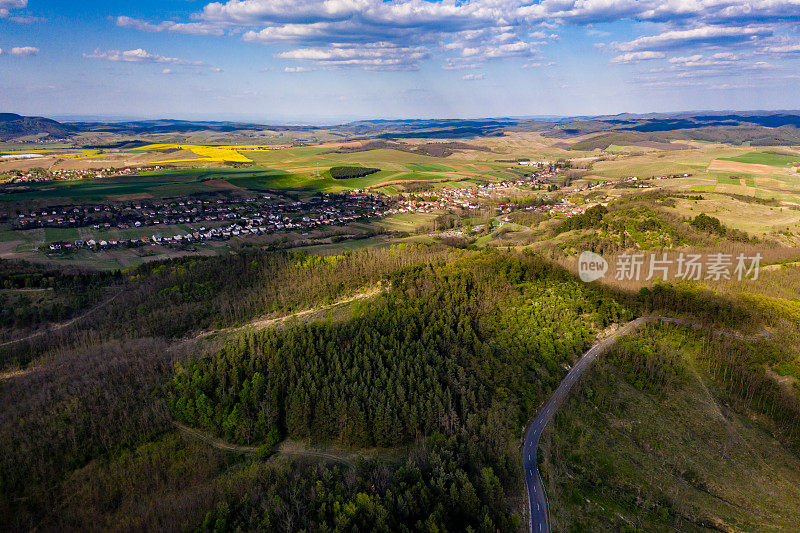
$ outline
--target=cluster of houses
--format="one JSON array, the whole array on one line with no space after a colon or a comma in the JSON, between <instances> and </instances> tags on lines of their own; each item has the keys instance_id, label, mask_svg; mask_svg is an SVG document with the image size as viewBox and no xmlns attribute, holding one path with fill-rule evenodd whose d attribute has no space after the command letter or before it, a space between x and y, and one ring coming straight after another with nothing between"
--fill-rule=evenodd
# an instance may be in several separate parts
<instances>
[{"instance_id":1,"label":"cluster of houses","mask_svg":"<svg viewBox=\"0 0 800 533\"><path fill-rule=\"evenodd\" d=\"M363 211L375 211L386 204L379 197L367 194L347 194L343 195L325 195L304 201L286 202L269 195L244 198L177 199L145 202L120 202L109 204L60 206L17 214L12 221L12 227L21 230L44 227L92 227L96 229L125 228L193 223L210 223L252 218L287 218L302 212L308 212L322 219L346 220Z\"/></svg>"},{"instance_id":2,"label":"cluster of houses","mask_svg":"<svg viewBox=\"0 0 800 533\"><path fill-rule=\"evenodd\" d=\"M75 250L85 248L96 250L121 247L133 247L149 245L188 245L210 240L226 240L234 237L269 234L276 230L265 226L253 226L248 223L244 226L233 224L225 227L209 228L203 227L184 233L176 233L171 235L152 234L154 235L127 239L92 239L71 241L57 241L49 244L49 250L54 251ZM287 230L296 227L311 227L290 223L283 225ZM272 228L277 228L273 224Z\"/></svg>"},{"instance_id":3,"label":"cluster of houses","mask_svg":"<svg viewBox=\"0 0 800 533\"><path fill-rule=\"evenodd\" d=\"M131 247L147 245L186 245L211 240L225 240L237 237L257 236L283 231L304 231L324 225L338 225L388 214L389 209L385 201L378 195L349 193L333 195L326 194L303 202L293 202L283 203L275 201L269 195L259 198L249 198L237 201L223 200L176 200L172 202L160 202L146 207L140 204L132 205L134 212L155 216L159 213L165 217L149 219L147 226L166 226L171 229L140 237L112 239L89 238L66 242L52 242L48 246L51 251L60 251L86 248L91 249L104 249L116 247ZM96 208L107 214L130 212L130 206L91 206L90 213ZM188 224L206 221L210 223L188 231L175 232L177 224ZM131 225L118 223L113 227L121 228L140 227L144 225L138 219ZM93 225L93 229L111 229L111 222ZM63 209L88 209L72 207Z\"/></svg>"},{"instance_id":4,"label":"cluster of houses","mask_svg":"<svg viewBox=\"0 0 800 533\"><path fill-rule=\"evenodd\" d=\"M33 183L62 180L92 179L99 178L109 178L130 175L135 175L140 173L161 170L167 167L160 165L154 165L143 167L109 168L91 169L49 169L36 168L24 170L19 169L3 171L6 178L5 182L9 184L22 183Z\"/></svg>"},{"instance_id":5,"label":"cluster of houses","mask_svg":"<svg viewBox=\"0 0 800 533\"><path fill-rule=\"evenodd\" d=\"M537 186L549 184L548 180L556 174L559 170L534 173L518 180L479 184L475 187L461 188L444 188L437 190L403 195L403 199L392 210L396 213L428 213L444 209L480 209L482 200L499 197L510 190L525 186ZM500 206L505 210L508 206Z\"/></svg>"}]
</instances>

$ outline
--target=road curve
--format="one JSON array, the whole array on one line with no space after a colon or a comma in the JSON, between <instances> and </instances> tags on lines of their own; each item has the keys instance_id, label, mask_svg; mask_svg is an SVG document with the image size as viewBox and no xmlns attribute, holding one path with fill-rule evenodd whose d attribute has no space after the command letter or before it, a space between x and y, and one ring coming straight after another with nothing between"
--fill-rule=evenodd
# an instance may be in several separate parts
<instances>
[{"instance_id":1,"label":"road curve","mask_svg":"<svg viewBox=\"0 0 800 533\"><path fill-rule=\"evenodd\" d=\"M549 505L538 470L537 459L537 450L540 437L545 427L566 399L571 388L593 361L620 337L631 333L644 323L651 322L666 322L689 326L698 329L703 329L703 325L685 320L667 317L640 317L626 324L612 335L596 344L586 351L562 381L528 427L522 451L523 466L529 505L529 530L533 533L549 533ZM743 340L755 340L761 337L771 339L773 334L763 328L761 334L756 336L746 336L714 330L715 334Z\"/></svg>"}]
</instances>

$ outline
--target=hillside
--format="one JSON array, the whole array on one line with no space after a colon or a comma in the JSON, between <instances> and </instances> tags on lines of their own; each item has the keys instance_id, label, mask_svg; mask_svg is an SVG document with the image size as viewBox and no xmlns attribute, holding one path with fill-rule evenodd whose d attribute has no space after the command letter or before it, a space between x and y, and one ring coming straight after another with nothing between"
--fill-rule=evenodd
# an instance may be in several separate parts
<instances>
[{"instance_id":1,"label":"hillside","mask_svg":"<svg viewBox=\"0 0 800 533\"><path fill-rule=\"evenodd\" d=\"M7 141L27 136L44 134L44 138L61 138L68 137L75 133L74 128L68 125L62 124L53 120L41 117L28 117L10 113L2 113L0 116L0 141Z\"/></svg>"},{"instance_id":2,"label":"hillside","mask_svg":"<svg viewBox=\"0 0 800 533\"><path fill-rule=\"evenodd\" d=\"M758 410L766 403L761 399L752 401L752 408L744 403L744 393L725 389L720 355L744 342L726 343L706 340L702 334L687 332L684 326L653 326L632 338L624 340L600 361L556 417L555 427L546 434L541 455L551 505L553 530L572 531L594 529L633 531L792 531L800 519L800 461L794 448L781 438L782 431Z\"/></svg>"}]
</instances>

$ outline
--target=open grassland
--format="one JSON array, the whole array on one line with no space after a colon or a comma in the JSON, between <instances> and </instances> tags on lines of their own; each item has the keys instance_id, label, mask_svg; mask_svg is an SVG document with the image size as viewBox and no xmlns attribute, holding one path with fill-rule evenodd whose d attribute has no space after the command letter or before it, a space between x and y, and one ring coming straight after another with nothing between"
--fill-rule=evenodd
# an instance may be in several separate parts
<instances>
[{"instance_id":1,"label":"open grassland","mask_svg":"<svg viewBox=\"0 0 800 533\"><path fill-rule=\"evenodd\" d=\"M604 176L612 178L622 178L630 176L647 177L688 173L693 174L705 172L712 161L724 157L731 157L743 153L741 149L720 145L710 145L683 150L667 151L654 150L646 153L614 156L606 160L595 162L592 166L592 172Z\"/></svg>"},{"instance_id":2,"label":"open grassland","mask_svg":"<svg viewBox=\"0 0 800 533\"><path fill-rule=\"evenodd\" d=\"M693 218L702 212L720 219L727 226L744 231L752 235L761 236L773 235L781 232L800 233L800 210L794 209L789 206L777 205L768 205L745 201L723 194L704 194L702 199L695 200L682 198L676 199L675 207L664 208L669 212L681 217Z\"/></svg>"}]
</instances>

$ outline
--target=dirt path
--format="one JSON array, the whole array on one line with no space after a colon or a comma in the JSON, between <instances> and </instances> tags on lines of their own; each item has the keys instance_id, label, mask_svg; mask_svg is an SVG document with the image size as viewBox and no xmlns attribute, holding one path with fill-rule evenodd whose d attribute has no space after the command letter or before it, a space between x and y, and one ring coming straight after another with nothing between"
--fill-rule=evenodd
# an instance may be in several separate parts
<instances>
[{"instance_id":1,"label":"dirt path","mask_svg":"<svg viewBox=\"0 0 800 533\"><path fill-rule=\"evenodd\" d=\"M349 297L341 299L331 304L321 306L300 311L284 316L269 318L256 318L241 326L225 328L216 330L202 332L195 338L200 338L219 333L230 333L247 328L255 328L259 329L263 328L274 327L282 323L292 319L300 319L308 317L317 313L321 313L352 302L371 298L379 294L384 290L379 286L374 286L363 290Z\"/></svg>"},{"instance_id":2,"label":"dirt path","mask_svg":"<svg viewBox=\"0 0 800 533\"><path fill-rule=\"evenodd\" d=\"M311 448L297 441L283 441L276 451L277 455L290 457L322 459L345 464L353 468L356 454ZM254 455L258 454L258 448L256 447L232 444L216 437L173 420L173 425L183 434L202 441L215 448L227 452Z\"/></svg>"},{"instance_id":3,"label":"dirt path","mask_svg":"<svg viewBox=\"0 0 800 533\"><path fill-rule=\"evenodd\" d=\"M47 333L51 333L68 327L89 316L113 302L123 291L119 291L107 300L102 302L86 312L65 322L57 324L45 329L36 332L24 337L0 343L0 347L2 347L17 343L34 339Z\"/></svg>"}]
</instances>

